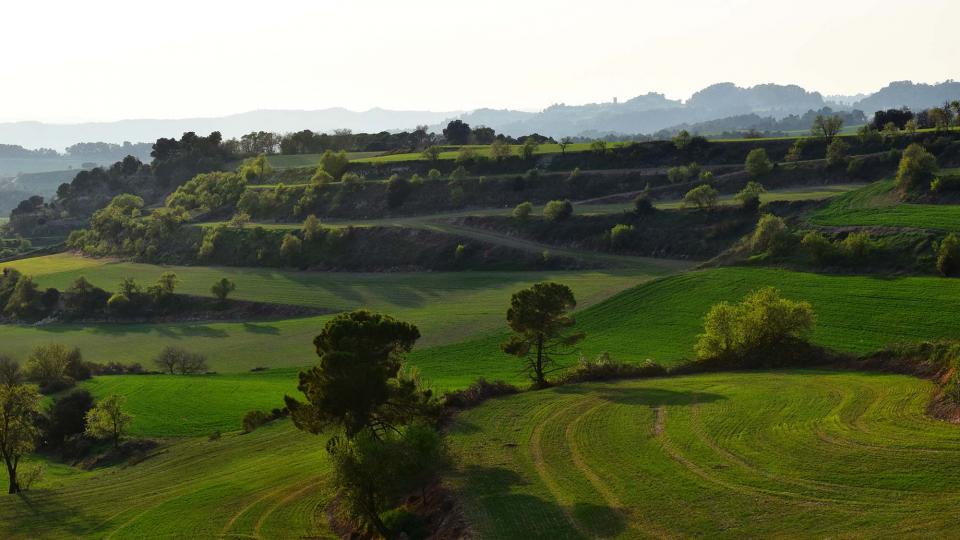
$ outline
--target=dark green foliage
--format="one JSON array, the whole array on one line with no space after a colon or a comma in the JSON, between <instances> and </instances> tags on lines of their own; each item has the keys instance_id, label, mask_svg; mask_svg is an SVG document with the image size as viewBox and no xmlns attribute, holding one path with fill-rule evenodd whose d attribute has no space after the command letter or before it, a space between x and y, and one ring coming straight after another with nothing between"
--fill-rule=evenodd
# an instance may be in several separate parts
<instances>
[{"instance_id":1,"label":"dark green foliage","mask_svg":"<svg viewBox=\"0 0 960 540\"><path fill-rule=\"evenodd\" d=\"M683 198L683 202L684 206L694 206L701 211L711 210L715 208L719 200L719 192L711 186L707 185L702 185L688 191Z\"/></svg>"},{"instance_id":2,"label":"dark green foliage","mask_svg":"<svg viewBox=\"0 0 960 540\"><path fill-rule=\"evenodd\" d=\"M97 313L103 312L106 308L110 294L104 290L91 284L85 277L81 276L74 281L63 293L64 308L68 314L80 316L88 316Z\"/></svg>"},{"instance_id":3,"label":"dark green foliage","mask_svg":"<svg viewBox=\"0 0 960 540\"><path fill-rule=\"evenodd\" d=\"M574 346L585 338L585 333L572 331L576 319L567 313L577 305L570 287L558 283L546 282L535 284L531 288L522 290L513 295L506 317L508 325L514 333L501 347L505 353L518 357L524 362L524 368L536 386L546 386L546 373L558 369L552 367L556 362L555 357L570 354Z\"/></svg>"},{"instance_id":4,"label":"dark green foliage","mask_svg":"<svg viewBox=\"0 0 960 540\"><path fill-rule=\"evenodd\" d=\"M411 191L411 185L409 181L394 174L388 181L387 191L388 207L393 208L400 207Z\"/></svg>"},{"instance_id":5,"label":"dark green foliage","mask_svg":"<svg viewBox=\"0 0 960 540\"><path fill-rule=\"evenodd\" d=\"M581 358L577 365L564 373L556 383L565 384L594 381L600 381L633 378L644 378L665 376L669 373L666 368L649 359L638 364L619 361L611 358L609 354L604 352L599 355L594 359Z\"/></svg>"},{"instance_id":6,"label":"dark green foliage","mask_svg":"<svg viewBox=\"0 0 960 540\"><path fill-rule=\"evenodd\" d=\"M257 410L247 411L242 420L242 428L244 433L250 433L262 426L270 422L271 418L269 414L263 411Z\"/></svg>"},{"instance_id":7,"label":"dark green foliage","mask_svg":"<svg viewBox=\"0 0 960 540\"><path fill-rule=\"evenodd\" d=\"M232 207L236 205L247 186L247 180L239 174L230 172L213 172L198 175L180 187L166 198L165 205L171 208L180 206L188 210L200 209L208 211L225 207Z\"/></svg>"},{"instance_id":8,"label":"dark green foliage","mask_svg":"<svg viewBox=\"0 0 960 540\"><path fill-rule=\"evenodd\" d=\"M288 396L284 399L298 429L317 434L329 427L342 427L349 437L368 429L380 436L414 419L430 414L431 391L420 390L416 381L402 373L402 357L410 351L420 334L416 326L382 315L360 310L338 315L327 322L314 342L320 361L318 365L300 374L298 388L308 400L304 403Z\"/></svg>"},{"instance_id":9,"label":"dark green foliage","mask_svg":"<svg viewBox=\"0 0 960 540\"><path fill-rule=\"evenodd\" d=\"M59 448L67 438L84 433L86 425L85 417L87 412L94 407L94 399L87 389L75 389L63 397L57 398L48 407L46 414L48 421L45 432L45 443L52 448Z\"/></svg>"},{"instance_id":10,"label":"dark green foliage","mask_svg":"<svg viewBox=\"0 0 960 540\"><path fill-rule=\"evenodd\" d=\"M533 205L529 202L524 202L517 205L514 209L512 214L514 218L519 221L524 222L528 220L533 210Z\"/></svg>"},{"instance_id":11,"label":"dark green foliage","mask_svg":"<svg viewBox=\"0 0 960 540\"><path fill-rule=\"evenodd\" d=\"M913 143L906 148L901 157L896 178L898 187L905 193L927 188L937 169L936 158L919 144Z\"/></svg>"},{"instance_id":12,"label":"dark green foliage","mask_svg":"<svg viewBox=\"0 0 960 540\"><path fill-rule=\"evenodd\" d=\"M547 203L544 208L544 216L547 220L556 222L565 220L573 214L573 207L569 200L555 200Z\"/></svg>"},{"instance_id":13,"label":"dark green foliage","mask_svg":"<svg viewBox=\"0 0 960 540\"><path fill-rule=\"evenodd\" d=\"M656 209L647 193L639 193L634 199L634 211L638 216L642 216L650 214L656 211Z\"/></svg>"},{"instance_id":14,"label":"dark green foliage","mask_svg":"<svg viewBox=\"0 0 960 540\"><path fill-rule=\"evenodd\" d=\"M760 218L754 231L750 239L750 246L756 252L764 252L772 254L776 254L781 252L788 246L789 238L789 232L785 222L781 217L771 214L763 214Z\"/></svg>"},{"instance_id":15,"label":"dark green foliage","mask_svg":"<svg viewBox=\"0 0 960 540\"><path fill-rule=\"evenodd\" d=\"M491 382L481 377L464 389L448 392L444 394L443 399L444 406L460 409L464 409L474 407L491 398L518 393L520 390L515 386L501 380Z\"/></svg>"},{"instance_id":16,"label":"dark green foliage","mask_svg":"<svg viewBox=\"0 0 960 540\"><path fill-rule=\"evenodd\" d=\"M937 247L936 268L939 273L944 276L953 276L960 273L960 238L954 233L950 233L941 241Z\"/></svg>"},{"instance_id":17,"label":"dark green foliage","mask_svg":"<svg viewBox=\"0 0 960 540\"><path fill-rule=\"evenodd\" d=\"M833 168L843 167L847 165L847 154L849 146L842 138L834 138L831 143L827 146L826 155L826 163L828 167Z\"/></svg>"},{"instance_id":18,"label":"dark green foliage","mask_svg":"<svg viewBox=\"0 0 960 540\"><path fill-rule=\"evenodd\" d=\"M30 321L41 318L45 312L42 301L42 293L40 293L37 286L29 276L22 276L17 282L3 310L4 314L15 319Z\"/></svg>"},{"instance_id":19,"label":"dark green foliage","mask_svg":"<svg viewBox=\"0 0 960 540\"><path fill-rule=\"evenodd\" d=\"M224 304L231 293L236 290L236 283L227 278L222 278L211 287L211 291L221 304Z\"/></svg>"},{"instance_id":20,"label":"dark green foliage","mask_svg":"<svg viewBox=\"0 0 960 540\"><path fill-rule=\"evenodd\" d=\"M0 386L13 386L22 383L25 376L23 372L20 369L19 363L9 357L4 355L0 355Z\"/></svg>"},{"instance_id":21,"label":"dark green foliage","mask_svg":"<svg viewBox=\"0 0 960 540\"><path fill-rule=\"evenodd\" d=\"M833 243L823 234L818 231L809 231L803 238L801 242L802 247L809 253L815 264L819 265L823 265L829 262L835 258L837 254L837 250Z\"/></svg>"},{"instance_id":22,"label":"dark green foliage","mask_svg":"<svg viewBox=\"0 0 960 540\"><path fill-rule=\"evenodd\" d=\"M224 165L234 157L222 143L222 138L220 132L213 132L207 137L198 136L192 132L187 132L178 140L173 138L167 139L162 138L157 140L151 153L153 160L151 168L160 182L169 186L178 185L200 173L225 169Z\"/></svg>"}]
</instances>

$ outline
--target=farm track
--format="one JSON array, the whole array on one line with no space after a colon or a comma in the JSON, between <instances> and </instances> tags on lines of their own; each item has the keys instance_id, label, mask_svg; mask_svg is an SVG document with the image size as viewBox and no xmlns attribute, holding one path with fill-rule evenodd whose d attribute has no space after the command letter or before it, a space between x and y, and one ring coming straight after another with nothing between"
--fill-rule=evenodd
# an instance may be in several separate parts
<instances>
[{"instance_id":1,"label":"farm track","mask_svg":"<svg viewBox=\"0 0 960 540\"><path fill-rule=\"evenodd\" d=\"M923 416L930 383L902 376L827 372L776 372L708 375L608 384L577 385L496 400L466 413L458 420L481 429L476 433L519 433L518 446L483 444L472 433L453 430L452 443L467 481L454 480L455 489L470 484L470 470L478 474L494 464L520 476L510 494L480 496L461 490L469 514L485 515L491 508L533 516L537 507L553 505L567 517L565 528L550 520L557 537L819 536L931 534L953 531L952 510L960 501L960 444L953 426ZM492 520L478 520L480 535L502 538L541 538L547 523L531 524L527 530L508 530L505 523L518 523L511 514ZM518 497L520 493L543 502L501 505L499 498Z\"/></svg>"}]
</instances>

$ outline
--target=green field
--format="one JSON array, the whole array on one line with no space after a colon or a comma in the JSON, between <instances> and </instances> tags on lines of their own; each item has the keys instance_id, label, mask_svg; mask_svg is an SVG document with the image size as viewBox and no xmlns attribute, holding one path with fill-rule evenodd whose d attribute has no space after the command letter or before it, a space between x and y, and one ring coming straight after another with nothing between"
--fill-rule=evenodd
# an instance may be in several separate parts
<instances>
[{"instance_id":1,"label":"green field","mask_svg":"<svg viewBox=\"0 0 960 540\"><path fill-rule=\"evenodd\" d=\"M381 163L427 160L420 152L384 155L375 157L362 157L351 160L358 163ZM535 154L558 154L562 152L559 144L542 144L536 149ZM440 153L439 160L454 160L459 156L461 147L443 147L448 149ZM590 145L593 143L574 143L567 146L565 151L569 153L586 152L591 150ZM466 147L472 148L478 156L491 157L489 145L467 145ZM616 142L607 144L609 149L625 145L629 143ZM510 145L513 154L517 155L521 145Z\"/></svg>"},{"instance_id":2,"label":"green field","mask_svg":"<svg viewBox=\"0 0 960 540\"><path fill-rule=\"evenodd\" d=\"M322 154L311 154L281 155L275 154L267 156L268 161L273 168L278 169L282 169L304 167L316 167L319 163ZM383 152L348 152L348 158L352 160L371 158L381 155Z\"/></svg>"},{"instance_id":3,"label":"green field","mask_svg":"<svg viewBox=\"0 0 960 540\"><path fill-rule=\"evenodd\" d=\"M608 384L576 385L495 400L458 416L449 441L458 459L457 470L449 482L465 503L468 520L483 538L612 538L927 537L950 537L956 534L955 508L960 501L960 443L956 426L927 417L924 412L932 386L928 382L896 375L798 371L794 372L715 374Z\"/></svg>"},{"instance_id":4,"label":"green field","mask_svg":"<svg viewBox=\"0 0 960 540\"><path fill-rule=\"evenodd\" d=\"M810 300L819 319L813 341L833 348L856 353L871 352L893 342L955 337L960 308L960 280L926 277L889 279L854 276L830 276L765 269L723 268L684 274L647 283L577 312L578 326L588 334L580 349L588 358L605 351L617 359L634 362L650 358L669 366L690 357L706 311L716 302L737 300L750 290L766 285L778 286L788 298ZM153 436L202 434L214 429L236 429L243 413L253 408L268 409L278 406L284 393L295 392L297 369L274 369L259 373L239 373L197 377L135 376L100 377L85 383L98 397L116 393L131 396L130 409L137 417L134 428L140 433ZM506 291L499 304L491 304L490 326L478 336L433 346L423 343L408 358L432 387L439 391L467 386L478 378L501 379L520 384L526 382L516 360L500 352L499 345L505 337L502 315L509 295ZM207 352L220 372L238 371L258 365L273 367L310 365L316 360L310 342L321 326L318 320L294 331L285 329L274 335L237 332L219 338L202 336L190 339L189 348ZM124 347L159 347L165 337L154 330L146 336L157 339L135 341L132 336L112 338L101 329L81 334L92 341L78 343L88 357L99 358L90 352L110 347L122 355ZM198 403L183 413L180 403ZM560 359L565 363L576 362L576 356ZM73 345L77 340L63 338L63 342ZM199 405L201 399L210 402L208 407Z\"/></svg>"},{"instance_id":5,"label":"green field","mask_svg":"<svg viewBox=\"0 0 960 540\"><path fill-rule=\"evenodd\" d=\"M828 206L811 215L810 221L815 224L829 226L872 226L907 227L951 231L960 231L960 205L900 203L894 190L894 180L885 180L835 198Z\"/></svg>"},{"instance_id":6,"label":"green field","mask_svg":"<svg viewBox=\"0 0 960 540\"><path fill-rule=\"evenodd\" d=\"M0 537L10 539L75 538L268 538L335 537L327 527L323 511L332 494L327 479L329 470L323 438L302 433L285 421L259 429L250 435L226 434L217 442L203 437L165 444L152 452L149 458L137 464L84 471L64 465L49 463L45 482L19 497L0 497ZM6 482L5 470L0 476L0 481Z\"/></svg>"}]
</instances>

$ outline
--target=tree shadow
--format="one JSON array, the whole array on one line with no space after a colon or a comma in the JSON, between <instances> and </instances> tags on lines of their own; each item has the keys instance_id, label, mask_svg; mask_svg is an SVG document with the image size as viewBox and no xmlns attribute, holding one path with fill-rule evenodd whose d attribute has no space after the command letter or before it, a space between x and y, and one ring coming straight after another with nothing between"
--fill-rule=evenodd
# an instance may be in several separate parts
<instances>
[{"instance_id":1,"label":"tree shadow","mask_svg":"<svg viewBox=\"0 0 960 540\"><path fill-rule=\"evenodd\" d=\"M281 331L277 327L269 325L261 324L257 324L246 322L243 325L244 331L257 334L272 335L279 335Z\"/></svg>"},{"instance_id":2,"label":"tree shadow","mask_svg":"<svg viewBox=\"0 0 960 540\"><path fill-rule=\"evenodd\" d=\"M491 538L515 538L523 540L538 540L602 538L616 537L626 529L626 518L618 510L606 506L583 503L577 503L573 508L565 508L556 502L518 491L513 488L530 485L527 481L515 471L502 467L491 467L471 465L455 474L463 480L463 490L474 502L482 507L482 512L496 518L484 521L491 530L481 531ZM576 520L580 529L589 528L589 537L569 523L571 518ZM537 523L544 526L532 526Z\"/></svg>"},{"instance_id":3,"label":"tree shadow","mask_svg":"<svg viewBox=\"0 0 960 540\"><path fill-rule=\"evenodd\" d=\"M629 405L642 405L654 407L665 405L687 405L713 402L726 399L723 395L705 392L689 391L678 391L656 388L601 386L577 384L557 387L555 391L562 394L588 394L610 402Z\"/></svg>"},{"instance_id":4,"label":"tree shadow","mask_svg":"<svg viewBox=\"0 0 960 540\"><path fill-rule=\"evenodd\" d=\"M22 505L21 511L17 512L15 532L28 530L43 531L44 535L52 533L56 535L61 534L71 537L79 537L88 535L102 522L102 518L97 518L88 514L79 506L69 505L62 500L55 491L46 489L23 492L15 496Z\"/></svg>"}]
</instances>

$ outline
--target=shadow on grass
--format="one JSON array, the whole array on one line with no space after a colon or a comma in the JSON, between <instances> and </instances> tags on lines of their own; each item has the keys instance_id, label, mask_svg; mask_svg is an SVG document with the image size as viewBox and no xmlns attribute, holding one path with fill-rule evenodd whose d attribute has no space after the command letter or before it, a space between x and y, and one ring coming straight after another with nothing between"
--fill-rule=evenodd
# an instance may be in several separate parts
<instances>
[{"instance_id":1,"label":"shadow on grass","mask_svg":"<svg viewBox=\"0 0 960 540\"><path fill-rule=\"evenodd\" d=\"M277 327L269 325L249 323L245 322L243 325L244 331L251 333L269 335L279 335L281 331Z\"/></svg>"},{"instance_id":2,"label":"shadow on grass","mask_svg":"<svg viewBox=\"0 0 960 540\"><path fill-rule=\"evenodd\" d=\"M490 518L481 520L488 530L477 531L484 537L503 539L512 538L524 540L542 539L546 540L563 539L610 538L622 534L626 527L626 521L622 513L611 507L577 502L572 508L565 508L555 501L520 492L514 488L522 488L529 485L516 471L501 467L469 466L457 475L464 481L460 496L466 496L473 504L481 506L480 512Z\"/></svg>"},{"instance_id":3,"label":"shadow on grass","mask_svg":"<svg viewBox=\"0 0 960 540\"><path fill-rule=\"evenodd\" d=\"M556 387L555 392L562 394L588 394L611 402L628 405L639 405L655 407L663 405L686 405L707 403L727 399L722 395L704 392L688 391L676 391L657 388L600 386L577 384Z\"/></svg>"},{"instance_id":4,"label":"shadow on grass","mask_svg":"<svg viewBox=\"0 0 960 540\"><path fill-rule=\"evenodd\" d=\"M37 490L20 493L0 502L19 507L10 523L0 523L0 537L9 525L13 529L7 531L13 535L24 534L23 538L32 537L56 536L77 537L87 535L102 522L102 519L86 514L80 506L70 505L60 499L53 490ZM33 531L37 536L32 536L28 531ZM0 508L0 515L5 514Z\"/></svg>"}]
</instances>

